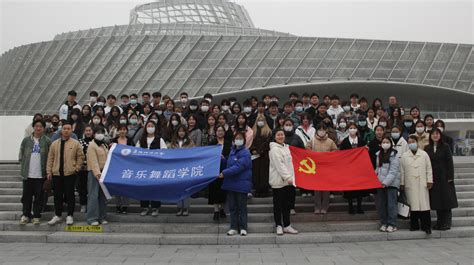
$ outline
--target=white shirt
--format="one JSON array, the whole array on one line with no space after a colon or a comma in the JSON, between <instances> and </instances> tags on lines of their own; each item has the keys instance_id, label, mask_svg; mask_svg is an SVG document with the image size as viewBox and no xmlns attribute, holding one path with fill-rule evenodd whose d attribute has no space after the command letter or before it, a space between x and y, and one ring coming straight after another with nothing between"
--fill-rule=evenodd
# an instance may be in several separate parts
<instances>
[{"instance_id":1,"label":"white shirt","mask_svg":"<svg viewBox=\"0 0 474 265\"><path fill-rule=\"evenodd\" d=\"M64 119L68 119L69 110L69 106L66 104L62 104L59 110L59 116L61 120ZM78 104L77 104L72 107L73 109L77 109L82 110L81 106Z\"/></svg>"},{"instance_id":2,"label":"white shirt","mask_svg":"<svg viewBox=\"0 0 474 265\"><path fill-rule=\"evenodd\" d=\"M29 166L28 178L40 179L44 176L42 176L41 163L41 157L39 139L33 137L34 144L33 147L31 154Z\"/></svg>"},{"instance_id":3,"label":"white shirt","mask_svg":"<svg viewBox=\"0 0 474 265\"><path fill-rule=\"evenodd\" d=\"M147 137L147 147L143 147L141 148L145 148L149 149L151 145L155 138L156 137ZM160 137L160 149L167 149L167 147L165 142L162 137L161 139ZM140 142L141 141L137 141L136 145L134 146L138 147L141 147Z\"/></svg>"},{"instance_id":4,"label":"white shirt","mask_svg":"<svg viewBox=\"0 0 474 265\"><path fill-rule=\"evenodd\" d=\"M105 115L109 114L113 106L112 107L110 106L106 106L104 109ZM123 109L119 106L117 106L119 109L121 115L123 113Z\"/></svg>"},{"instance_id":5,"label":"white shirt","mask_svg":"<svg viewBox=\"0 0 474 265\"><path fill-rule=\"evenodd\" d=\"M358 142L358 137L353 138L349 136L349 140L352 146L355 146L353 145L357 146Z\"/></svg>"},{"instance_id":6,"label":"white shirt","mask_svg":"<svg viewBox=\"0 0 474 265\"><path fill-rule=\"evenodd\" d=\"M331 118L333 123L333 124L337 124L337 118L338 118L340 114L344 112L343 108L341 106L333 107L332 105L328 108L327 113Z\"/></svg>"}]
</instances>

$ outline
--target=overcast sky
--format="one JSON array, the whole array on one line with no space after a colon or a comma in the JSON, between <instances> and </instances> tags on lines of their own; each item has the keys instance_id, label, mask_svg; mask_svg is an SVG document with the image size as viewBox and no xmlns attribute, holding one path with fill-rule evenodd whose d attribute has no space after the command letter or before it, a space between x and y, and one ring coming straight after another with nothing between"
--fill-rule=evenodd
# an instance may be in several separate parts
<instances>
[{"instance_id":1,"label":"overcast sky","mask_svg":"<svg viewBox=\"0 0 474 265\"><path fill-rule=\"evenodd\" d=\"M248 11L256 27L281 31L303 36L377 39L465 43L474 44L474 0L438 0L432 1L422 0L373 0L369 1L355 0L239 0L235 1L244 6ZM140 0L98 0L94 1L64 0L60 1L22 0L0 0L0 53L17 46L34 42L52 40L56 33L106 26L128 24L129 10L138 4L149 2Z\"/></svg>"}]
</instances>

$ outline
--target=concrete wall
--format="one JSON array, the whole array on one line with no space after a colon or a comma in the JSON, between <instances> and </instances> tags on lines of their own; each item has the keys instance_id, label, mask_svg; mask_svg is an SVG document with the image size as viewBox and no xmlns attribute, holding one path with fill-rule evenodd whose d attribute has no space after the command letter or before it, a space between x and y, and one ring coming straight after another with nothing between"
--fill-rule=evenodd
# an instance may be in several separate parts
<instances>
[{"instance_id":1,"label":"concrete wall","mask_svg":"<svg viewBox=\"0 0 474 265\"><path fill-rule=\"evenodd\" d=\"M31 124L32 120L32 116L0 116L0 161L17 161L18 159L19 148L22 140L24 137L26 127Z\"/></svg>"}]
</instances>

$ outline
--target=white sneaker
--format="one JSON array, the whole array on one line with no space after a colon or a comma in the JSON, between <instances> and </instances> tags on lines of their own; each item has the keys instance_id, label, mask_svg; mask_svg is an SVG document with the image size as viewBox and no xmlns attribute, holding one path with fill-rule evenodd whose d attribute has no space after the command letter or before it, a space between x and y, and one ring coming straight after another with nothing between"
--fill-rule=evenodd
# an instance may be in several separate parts
<instances>
[{"instance_id":1,"label":"white sneaker","mask_svg":"<svg viewBox=\"0 0 474 265\"><path fill-rule=\"evenodd\" d=\"M25 216L21 216L20 221L20 225L25 225L30 222L30 218L29 218Z\"/></svg>"},{"instance_id":2,"label":"white sneaker","mask_svg":"<svg viewBox=\"0 0 474 265\"><path fill-rule=\"evenodd\" d=\"M336 198L335 197L334 194L330 194L329 198L332 199Z\"/></svg>"},{"instance_id":3,"label":"white sneaker","mask_svg":"<svg viewBox=\"0 0 474 265\"><path fill-rule=\"evenodd\" d=\"M386 229L386 232L391 233L392 233L398 230L397 228L392 226L388 226Z\"/></svg>"},{"instance_id":4,"label":"white sneaker","mask_svg":"<svg viewBox=\"0 0 474 265\"><path fill-rule=\"evenodd\" d=\"M379 231L384 232L388 231L387 230L387 226L386 225L382 225L379 229Z\"/></svg>"},{"instance_id":5,"label":"white sneaker","mask_svg":"<svg viewBox=\"0 0 474 265\"><path fill-rule=\"evenodd\" d=\"M182 213L182 216L189 216L189 213L188 209L184 209Z\"/></svg>"},{"instance_id":6,"label":"white sneaker","mask_svg":"<svg viewBox=\"0 0 474 265\"><path fill-rule=\"evenodd\" d=\"M67 225L71 225L75 222L74 221L72 216L67 216L66 219L66 223Z\"/></svg>"},{"instance_id":7,"label":"white sneaker","mask_svg":"<svg viewBox=\"0 0 474 265\"><path fill-rule=\"evenodd\" d=\"M94 226L99 226L99 222L95 221L96 222L93 222L89 225Z\"/></svg>"},{"instance_id":8,"label":"white sneaker","mask_svg":"<svg viewBox=\"0 0 474 265\"><path fill-rule=\"evenodd\" d=\"M238 233L238 231L233 229L232 229L228 231L227 234L229 236L237 235Z\"/></svg>"},{"instance_id":9,"label":"white sneaker","mask_svg":"<svg viewBox=\"0 0 474 265\"><path fill-rule=\"evenodd\" d=\"M307 196L308 197L312 197L314 195L312 193L308 193Z\"/></svg>"},{"instance_id":10,"label":"white sneaker","mask_svg":"<svg viewBox=\"0 0 474 265\"><path fill-rule=\"evenodd\" d=\"M292 234L298 234L298 231L291 227L291 224L290 226L283 228L283 232L285 233Z\"/></svg>"},{"instance_id":11,"label":"white sneaker","mask_svg":"<svg viewBox=\"0 0 474 265\"><path fill-rule=\"evenodd\" d=\"M152 211L151 216L155 217L158 216L159 212L159 210L157 209L152 209Z\"/></svg>"},{"instance_id":12,"label":"white sneaker","mask_svg":"<svg viewBox=\"0 0 474 265\"><path fill-rule=\"evenodd\" d=\"M309 196L305 193L303 193L302 196L304 198Z\"/></svg>"},{"instance_id":13,"label":"white sneaker","mask_svg":"<svg viewBox=\"0 0 474 265\"><path fill-rule=\"evenodd\" d=\"M291 209L290 212L291 215L296 215L296 211L293 209Z\"/></svg>"},{"instance_id":14,"label":"white sneaker","mask_svg":"<svg viewBox=\"0 0 474 265\"><path fill-rule=\"evenodd\" d=\"M253 198L253 194L252 193L248 193L247 196L248 199L252 199Z\"/></svg>"},{"instance_id":15,"label":"white sneaker","mask_svg":"<svg viewBox=\"0 0 474 265\"><path fill-rule=\"evenodd\" d=\"M144 208L140 214L140 216L145 216L149 214L149 210L147 207L145 210Z\"/></svg>"},{"instance_id":16,"label":"white sneaker","mask_svg":"<svg viewBox=\"0 0 474 265\"><path fill-rule=\"evenodd\" d=\"M57 216L54 216L48 223L48 225L54 225L62 221L61 217Z\"/></svg>"},{"instance_id":17,"label":"white sneaker","mask_svg":"<svg viewBox=\"0 0 474 265\"><path fill-rule=\"evenodd\" d=\"M108 221L104 220L100 223L103 225L107 225L108 223Z\"/></svg>"},{"instance_id":18,"label":"white sneaker","mask_svg":"<svg viewBox=\"0 0 474 265\"><path fill-rule=\"evenodd\" d=\"M240 231L240 235L242 236L246 236L247 235L247 231L243 229Z\"/></svg>"},{"instance_id":19,"label":"white sneaker","mask_svg":"<svg viewBox=\"0 0 474 265\"><path fill-rule=\"evenodd\" d=\"M80 209L81 214L82 213L86 213L86 206L84 205L82 205Z\"/></svg>"},{"instance_id":20,"label":"white sneaker","mask_svg":"<svg viewBox=\"0 0 474 265\"><path fill-rule=\"evenodd\" d=\"M40 225L40 222L41 224L40 218L33 218L32 221L33 225Z\"/></svg>"},{"instance_id":21,"label":"white sneaker","mask_svg":"<svg viewBox=\"0 0 474 265\"><path fill-rule=\"evenodd\" d=\"M283 227L281 226L277 226L276 229L276 234L280 236L282 236L284 234L283 229Z\"/></svg>"}]
</instances>

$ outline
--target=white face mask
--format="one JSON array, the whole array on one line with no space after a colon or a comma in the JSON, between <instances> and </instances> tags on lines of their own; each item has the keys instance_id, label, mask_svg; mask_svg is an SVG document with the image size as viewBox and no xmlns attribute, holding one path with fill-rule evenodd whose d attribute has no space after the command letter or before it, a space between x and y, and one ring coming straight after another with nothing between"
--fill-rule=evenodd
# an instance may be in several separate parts
<instances>
[{"instance_id":1,"label":"white face mask","mask_svg":"<svg viewBox=\"0 0 474 265\"><path fill-rule=\"evenodd\" d=\"M138 121L137 119L130 119L129 122L130 120L130 124L135 125L139 122Z\"/></svg>"},{"instance_id":2,"label":"white face mask","mask_svg":"<svg viewBox=\"0 0 474 265\"><path fill-rule=\"evenodd\" d=\"M244 107L244 110L242 110L246 113L250 113L252 110L252 108L250 107Z\"/></svg>"},{"instance_id":3,"label":"white face mask","mask_svg":"<svg viewBox=\"0 0 474 265\"><path fill-rule=\"evenodd\" d=\"M190 110L194 110L193 111L197 109L197 106L195 105L190 105L189 109L190 107Z\"/></svg>"},{"instance_id":4,"label":"white face mask","mask_svg":"<svg viewBox=\"0 0 474 265\"><path fill-rule=\"evenodd\" d=\"M132 105L136 105L137 103L137 99L131 99L130 102Z\"/></svg>"},{"instance_id":5,"label":"white face mask","mask_svg":"<svg viewBox=\"0 0 474 265\"><path fill-rule=\"evenodd\" d=\"M181 98L181 102L184 104L186 104L188 101L188 99L186 98Z\"/></svg>"},{"instance_id":6,"label":"white face mask","mask_svg":"<svg viewBox=\"0 0 474 265\"><path fill-rule=\"evenodd\" d=\"M385 122L379 122L379 125L385 128L387 125L387 123Z\"/></svg>"},{"instance_id":7,"label":"white face mask","mask_svg":"<svg viewBox=\"0 0 474 265\"><path fill-rule=\"evenodd\" d=\"M226 105L224 105L221 107L222 111L228 111L230 107Z\"/></svg>"},{"instance_id":8,"label":"white face mask","mask_svg":"<svg viewBox=\"0 0 474 265\"><path fill-rule=\"evenodd\" d=\"M150 134L154 134L155 132L155 128L153 127L147 127L147 133Z\"/></svg>"},{"instance_id":9,"label":"white face mask","mask_svg":"<svg viewBox=\"0 0 474 265\"><path fill-rule=\"evenodd\" d=\"M204 112L208 112L209 110L209 106L201 106L201 111Z\"/></svg>"},{"instance_id":10,"label":"white face mask","mask_svg":"<svg viewBox=\"0 0 474 265\"><path fill-rule=\"evenodd\" d=\"M159 114L157 115L162 115L163 111L161 110L156 110L155 113Z\"/></svg>"},{"instance_id":11,"label":"white face mask","mask_svg":"<svg viewBox=\"0 0 474 265\"><path fill-rule=\"evenodd\" d=\"M97 133L96 135L95 133L95 139L98 141L103 141L105 137L105 136L106 135Z\"/></svg>"},{"instance_id":12,"label":"white face mask","mask_svg":"<svg viewBox=\"0 0 474 265\"><path fill-rule=\"evenodd\" d=\"M90 102L93 103L97 102L97 97L90 97Z\"/></svg>"},{"instance_id":13,"label":"white face mask","mask_svg":"<svg viewBox=\"0 0 474 265\"><path fill-rule=\"evenodd\" d=\"M299 106L298 106L296 107L295 108L296 112L302 112L303 111L303 107Z\"/></svg>"},{"instance_id":14,"label":"white face mask","mask_svg":"<svg viewBox=\"0 0 474 265\"><path fill-rule=\"evenodd\" d=\"M416 132L419 134L423 134L421 133L425 132L425 128L423 127L416 127Z\"/></svg>"},{"instance_id":15,"label":"white face mask","mask_svg":"<svg viewBox=\"0 0 474 265\"><path fill-rule=\"evenodd\" d=\"M176 126L180 123L176 120L172 120L174 121L171 121L171 124L174 126Z\"/></svg>"},{"instance_id":16,"label":"white face mask","mask_svg":"<svg viewBox=\"0 0 474 265\"><path fill-rule=\"evenodd\" d=\"M127 124L127 120L120 120L119 123L124 125Z\"/></svg>"},{"instance_id":17,"label":"white face mask","mask_svg":"<svg viewBox=\"0 0 474 265\"><path fill-rule=\"evenodd\" d=\"M257 124L258 127L263 127L265 124L265 122L263 121L258 121Z\"/></svg>"},{"instance_id":18,"label":"white face mask","mask_svg":"<svg viewBox=\"0 0 474 265\"><path fill-rule=\"evenodd\" d=\"M103 102L97 102L97 104L95 105L99 106L103 106L106 104Z\"/></svg>"},{"instance_id":19,"label":"white face mask","mask_svg":"<svg viewBox=\"0 0 474 265\"><path fill-rule=\"evenodd\" d=\"M400 138L400 133L391 133L391 137L396 140Z\"/></svg>"},{"instance_id":20,"label":"white face mask","mask_svg":"<svg viewBox=\"0 0 474 265\"><path fill-rule=\"evenodd\" d=\"M345 106L344 105L343 110L346 112L350 111L350 106Z\"/></svg>"},{"instance_id":21,"label":"white face mask","mask_svg":"<svg viewBox=\"0 0 474 265\"><path fill-rule=\"evenodd\" d=\"M354 128L350 128L349 130L349 134L354 136L355 135L356 135L358 130Z\"/></svg>"},{"instance_id":22,"label":"white face mask","mask_svg":"<svg viewBox=\"0 0 474 265\"><path fill-rule=\"evenodd\" d=\"M343 129L345 129L347 125L348 124L344 122L340 122L342 123L339 123L339 127Z\"/></svg>"},{"instance_id":23,"label":"white face mask","mask_svg":"<svg viewBox=\"0 0 474 265\"><path fill-rule=\"evenodd\" d=\"M444 132L444 128L442 127L436 127L442 132Z\"/></svg>"},{"instance_id":24,"label":"white face mask","mask_svg":"<svg viewBox=\"0 0 474 265\"><path fill-rule=\"evenodd\" d=\"M235 146L239 147L243 145L244 144L244 140L242 139L236 139L234 142Z\"/></svg>"},{"instance_id":25,"label":"white face mask","mask_svg":"<svg viewBox=\"0 0 474 265\"><path fill-rule=\"evenodd\" d=\"M93 119L93 124L97 125L100 124L100 119Z\"/></svg>"},{"instance_id":26,"label":"white face mask","mask_svg":"<svg viewBox=\"0 0 474 265\"><path fill-rule=\"evenodd\" d=\"M415 151L419 148L418 147L417 143L412 143L408 144L408 146L411 151Z\"/></svg>"},{"instance_id":27,"label":"white face mask","mask_svg":"<svg viewBox=\"0 0 474 265\"><path fill-rule=\"evenodd\" d=\"M367 122L365 121L360 121L359 120L358 125L362 127L366 126Z\"/></svg>"},{"instance_id":28,"label":"white face mask","mask_svg":"<svg viewBox=\"0 0 474 265\"><path fill-rule=\"evenodd\" d=\"M385 150L387 150L391 147L390 143L382 143L381 147Z\"/></svg>"},{"instance_id":29,"label":"white face mask","mask_svg":"<svg viewBox=\"0 0 474 265\"><path fill-rule=\"evenodd\" d=\"M289 132L291 132L293 129L293 127L291 126L284 126L284 131Z\"/></svg>"}]
</instances>

